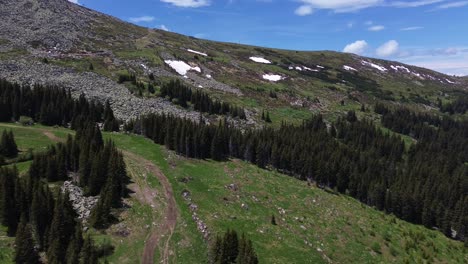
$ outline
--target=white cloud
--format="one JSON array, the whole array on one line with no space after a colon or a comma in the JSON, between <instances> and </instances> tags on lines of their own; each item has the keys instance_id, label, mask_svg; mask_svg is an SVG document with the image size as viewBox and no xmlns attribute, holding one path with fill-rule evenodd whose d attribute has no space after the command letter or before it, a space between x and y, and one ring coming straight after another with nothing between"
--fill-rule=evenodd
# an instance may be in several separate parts
<instances>
[{"instance_id":1,"label":"white cloud","mask_svg":"<svg viewBox=\"0 0 468 264\"><path fill-rule=\"evenodd\" d=\"M345 47L343 50L343 52L349 53L362 54L365 52L368 47L368 45L366 41L362 40L358 40L345 46Z\"/></svg>"},{"instance_id":2,"label":"white cloud","mask_svg":"<svg viewBox=\"0 0 468 264\"><path fill-rule=\"evenodd\" d=\"M370 31L381 31L385 29L385 27L381 25L374 25L376 26L372 26L367 29Z\"/></svg>"},{"instance_id":3,"label":"white cloud","mask_svg":"<svg viewBox=\"0 0 468 264\"><path fill-rule=\"evenodd\" d=\"M176 6L181 7L192 7L194 8L206 6L210 5L210 1L208 0L160 0L160 1L165 3L169 3Z\"/></svg>"},{"instance_id":4,"label":"white cloud","mask_svg":"<svg viewBox=\"0 0 468 264\"><path fill-rule=\"evenodd\" d=\"M398 60L404 63L419 66L440 72L452 75L468 75L468 47L460 46L458 47L451 47L431 49L421 48L401 49L398 53Z\"/></svg>"},{"instance_id":5,"label":"white cloud","mask_svg":"<svg viewBox=\"0 0 468 264\"><path fill-rule=\"evenodd\" d=\"M388 57L397 53L399 49L399 44L398 42L394 40L390 40L379 47L377 48L376 53L378 56L383 57Z\"/></svg>"},{"instance_id":6,"label":"white cloud","mask_svg":"<svg viewBox=\"0 0 468 264\"><path fill-rule=\"evenodd\" d=\"M160 25L160 29L166 31L170 31L169 28L164 25Z\"/></svg>"},{"instance_id":7,"label":"white cloud","mask_svg":"<svg viewBox=\"0 0 468 264\"><path fill-rule=\"evenodd\" d=\"M418 1L398 1L388 4L391 6L403 8L419 7L422 6L434 4L446 1L447 0L422 0Z\"/></svg>"},{"instance_id":8,"label":"white cloud","mask_svg":"<svg viewBox=\"0 0 468 264\"><path fill-rule=\"evenodd\" d=\"M80 4L78 0L67 0L70 2L76 4Z\"/></svg>"},{"instance_id":9,"label":"white cloud","mask_svg":"<svg viewBox=\"0 0 468 264\"><path fill-rule=\"evenodd\" d=\"M457 2L452 2L440 5L435 8L436 10L439 9L444 9L453 8L462 7L468 5L468 1L459 1Z\"/></svg>"},{"instance_id":10,"label":"white cloud","mask_svg":"<svg viewBox=\"0 0 468 264\"><path fill-rule=\"evenodd\" d=\"M310 8L322 9L326 9L333 10L336 12L350 12L355 11L366 8L383 4L385 2L382 0L298 0L304 5L312 7Z\"/></svg>"},{"instance_id":11,"label":"white cloud","mask_svg":"<svg viewBox=\"0 0 468 264\"><path fill-rule=\"evenodd\" d=\"M448 0L427 0L405 1L376 0L296 0L302 4L296 11L296 14L300 15L297 11L301 8L308 6L311 9L323 9L332 10L335 12L353 12L368 8L375 7L384 7L407 8L412 8L437 4ZM458 2L452 2L438 7L439 9L463 6L468 5L468 1L460 1ZM169 1L167 0L161 0L164 1Z\"/></svg>"},{"instance_id":12,"label":"white cloud","mask_svg":"<svg viewBox=\"0 0 468 264\"><path fill-rule=\"evenodd\" d=\"M313 13L313 8L309 5L303 5L301 6L295 10L295 14L300 16L304 16L309 15Z\"/></svg>"},{"instance_id":13,"label":"white cloud","mask_svg":"<svg viewBox=\"0 0 468 264\"><path fill-rule=\"evenodd\" d=\"M151 16L142 16L140 17L135 17L129 18L129 22L130 21L134 23L147 22L151 22L155 20L155 17Z\"/></svg>"},{"instance_id":14,"label":"white cloud","mask_svg":"<svg viewBox=\"0 0 468 264\"><path fill-rule=\"evenodd\" d=\"M423 27L418 26L414 26L412 27L407 27L399 29L402 31L413 31L423 29Z\"/></svg>"}]
</instances>

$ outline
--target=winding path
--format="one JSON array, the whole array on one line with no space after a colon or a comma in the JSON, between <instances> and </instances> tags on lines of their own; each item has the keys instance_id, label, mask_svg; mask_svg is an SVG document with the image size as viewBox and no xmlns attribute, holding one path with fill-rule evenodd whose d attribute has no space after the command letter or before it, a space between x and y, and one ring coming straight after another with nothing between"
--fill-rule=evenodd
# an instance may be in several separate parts
<instances>
[{"instance_id":1,"label":"winding path","mask_svg":"<svg viewBox=\"0 0 468 264\"><path fill-rule=\"evenodd\" d=\"M164 249L161 256L161 263L169 263L169 242L175 229L178 215L176 203L173 192L172 187L167 178L160 170L159 168L150 161L143 158L133 153L123 150L122 151L124 155L142 165L150 172L157 177L162 186L167 202L167 206L163 215L163 219L159 226L156 227L149 236L146 241L142 259L142 264L154 264L154 254L156 249L162 238L166 238L164 245ZM143 191L143 197L147 197L146 191Z\"/></svg>"},{"instance_id":2,"label":"winding path","mask_svg":"<svg viewBox=\"0 0 468 264\"><path fill-rule=\"evenodd\" d=\"M167 205L163 214L162 221L159 226L155 227L147 237L142 257L142 264L151 264L155 263L154 256L155 251L163 238L165 238L164 247L162 253L160 263L169 263L169 243L176 226L178 214L177 211L177 207L173 192L172 187L167 178L160 170L159 168L150 161L140 156L128 151L121 149L122 153L128 158L145 167L145 169L157 177L158 180L161 184L164 191L164 195L167 202ZM137 192L137 197L144 197L139 201L150 205L153 203L151 194L152 190L148 188L135 188L133 191ZM45 129L41 129L44 135L55 142L63 142L64 140L56 136L51 132Z\"/></svg>"}]
</instances>

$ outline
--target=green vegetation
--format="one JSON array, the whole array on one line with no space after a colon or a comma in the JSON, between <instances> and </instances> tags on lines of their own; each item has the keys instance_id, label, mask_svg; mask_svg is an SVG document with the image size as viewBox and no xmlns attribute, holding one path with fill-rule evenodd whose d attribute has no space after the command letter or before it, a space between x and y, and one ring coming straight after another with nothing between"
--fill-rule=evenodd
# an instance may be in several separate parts
<instances>
[{"instance_id":1,"label":"green vegetation","mask_svg":"<svg viewBox=\"0 0 468 264\"><path fill-rule=\"evenodd\" d=\"M174 253L171 257L179 263L205 263L208 250L192 218L188 203L181 195L183 191L189 191L192 202L198 206L197 213L209 228L211 234L223 233L228 227L245 233L252 241L261 263L304 263L312 261L316 263L326 263L329 257L334 263L415 262L422 261L462 263L467 261L466 251L461 243L449 240L440 233L396 219L393 215L386 215L360 203L351 198L322 190L278 173L260 169L250 164L240 161L219 162L195 160L182 158L140 136L110 133L104 133L104 137L113 139L118 147L139 155L155 163L171 181L180 213L176 230L172 237L170 245ZM104 234L100 233L93 235L97 244L104 244L110 240L116 247L114 254L107 259L112 263L138 262L147 231L144 227L158 221L159 212L148 206L139 204L137 199L131 198L131 208L122 212L122 221L131 231L129 236L118 235L114 226ZM29 134L31 139L38 138L46 131L61 138L72 131L41 126L24 127L17 125L1 123L0 128L12 129L16 137L20 149L25 147L25 143L17 134ZM138 184L147 184L144 177L157 186L157 182L133 161L126 158L129 173ZM276 226L271 223L272 215L275 216ZM1 252L9 252L7 247ZM36 149L43 148L37 145Z\"/></svg>"}]
</instances>

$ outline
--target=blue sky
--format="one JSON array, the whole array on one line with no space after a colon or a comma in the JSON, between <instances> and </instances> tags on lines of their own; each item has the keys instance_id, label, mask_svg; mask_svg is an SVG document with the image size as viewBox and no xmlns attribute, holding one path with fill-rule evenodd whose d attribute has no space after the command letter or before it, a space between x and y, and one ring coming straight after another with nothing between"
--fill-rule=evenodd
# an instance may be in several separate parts
<instances>
[{"instance_id":1,"label":"blue sky","mask_svg":"<svg viewBox=\"0 0 468 264\"><path fill-rule=\"evenodd\" d=\"M132 0L78 0L79 4L142 26L163 29L183 34L207 39L262 46L298 50L330 50L350 52L362 55L399 61L429 68L449 74L468 75L468 0L422 0L400 1L378 0Z\"/></svg>"}]
</instances>

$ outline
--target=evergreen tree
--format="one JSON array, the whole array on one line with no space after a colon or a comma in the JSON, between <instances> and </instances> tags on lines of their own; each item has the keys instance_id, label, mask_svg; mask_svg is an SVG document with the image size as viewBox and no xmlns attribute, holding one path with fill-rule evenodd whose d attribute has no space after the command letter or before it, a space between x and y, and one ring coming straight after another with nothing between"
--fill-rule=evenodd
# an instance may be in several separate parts
<instances>
[{"instance_id":1,"label":"evergreen tree","mask_svg":"<svg viewBox=\"0 0 468 264\"><path fill-rule=\"evenodd\" d=\"M17 208L17 197L16 190L18 189L17 184L17 180L18 174L16 167L12 169L6 168L0 168L0 220L2 225L8 227L7 235L12 236L15 235L19 218L19 208Z\"/></svg>"},{"instance_id":2,"label":"evergreen tree","mask_svg":"<svg viewBox=\"0 0 468 264\"><path fill-rule=\"evenodd\" d=\"M23 263L32 264L40 263L40 258L35 248L33 239L30 225L27 222L26 217L23 213L20 223L18 226L18 230L16 235L15 244L16 244L15 251L15 263L20 264L25 264Z\"/></svg>"},{"instance_id":3,"label":"evergreen tree","mask_svg":"<svg viewBox=\"0 0 468 264\"><path fill-rule=\"evenodd\" d=\"M5 129L2 134L0 145L0 155L11 158L17 156L18 152L18 149L15 141L14 136L12 131L7 132Z\"/></svg>"},{"instance_id":4,"label":"evergreen tree","mask_svg":"<svg viewBox=\"0 0 468 264\"><path fill-rule=\"evenodd\" d=\"M82 248L80 254L80 264L97 264L98 262L97 254L96 254L93 241L90 236L91 235L87 235L84 240Z\"/></svg>"},{"instance_id":5,"label":"evergreen tree","mask_svg":"<svg viewBox=\"0 0 468 264\"><path fill-rule=\"evenodd\" d=\"M80 254L84 243L83 238L82 231L82 227L80 223L77 223L75 229L75 233L68 246L68 248L66 254L66 263L69 264L79 264L80 262Z\"/></svg>"},{"instance_id":6,"label":"evergreen tree","mask_svg":"<svg viewBox=\"0 0 468 264\"><path fill-rule=\"evenodd\" d=\"M47 255L48 263L58 264L61 263L65 263L67 250L71 239L72 239L75 232L75 220L76 214L73 209L70 203L68 193L64 194L60 193L57 199L54 211L54 213L49 234L49 247L47 251Z\"/></svg>"}]
</instances>

